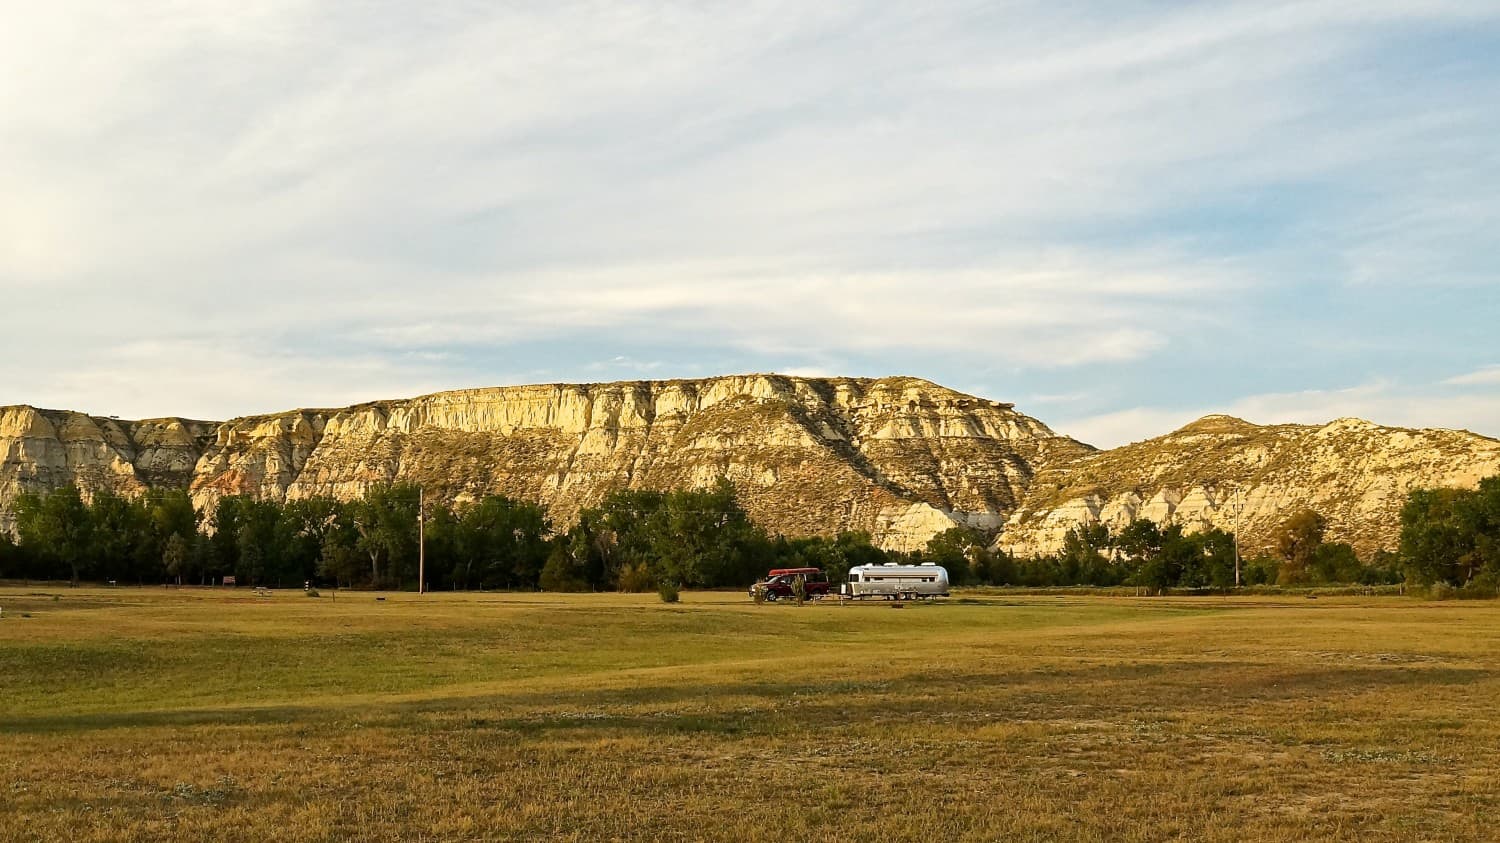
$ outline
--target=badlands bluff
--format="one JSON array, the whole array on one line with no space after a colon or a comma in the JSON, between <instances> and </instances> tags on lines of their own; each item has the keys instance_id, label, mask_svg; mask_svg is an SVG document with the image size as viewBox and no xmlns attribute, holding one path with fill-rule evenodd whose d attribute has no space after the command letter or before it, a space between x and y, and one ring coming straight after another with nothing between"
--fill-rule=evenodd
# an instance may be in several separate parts
<instances>
[{"instance_id":1,"label":"badlands bluff","mask_svg":"<svg viewBox=\"0 0 1500 843\"><path fill-rule=\"evenodd\" d=\"M127 421L22 406L0 407L0 529L10 528L16 495L68 485L133 494L153 486L187 488L201 508L225 495L249 494L281 500L318 495L356 497L376 483L419 482L435 497L461 502L494 492L544 502L562 525L616 488L691 488L729 477L752 516L771 531L797 536L863 529L888 549L914 549L945 528L961 525L992 532L1002 546L1023 553L1051 551L1075 524L1103 522L1119 526L1138 516L1198 528L1238 524L1247 547L1264 546L1280 517L1306 505L1329 516L1331 538L1351 541L1363 552L1394 546L1400 504L1413 486L1469 486L1500 471L1500 442L1464 432L1395 429L1344 419L1323 427L1258 426L1225 417L1210 417L1159 439L1102 452L1055 432L1007 404L970 396L915 378L852 379L751 375L692 380L508 387L457 391L331 410L300 410L214 423L173 418Z\"/></svg>"}]
</instances>

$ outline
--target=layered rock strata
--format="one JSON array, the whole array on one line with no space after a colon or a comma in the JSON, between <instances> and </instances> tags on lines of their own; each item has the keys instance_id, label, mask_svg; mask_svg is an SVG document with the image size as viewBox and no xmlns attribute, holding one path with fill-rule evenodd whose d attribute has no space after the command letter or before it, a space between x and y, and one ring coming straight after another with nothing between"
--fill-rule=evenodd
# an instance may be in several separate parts
<instances>
[{"instance_id":1,"label":"layered rock strata","mask_svg":"<svg viewBox=\"0 0 1500 843\"><path fill-rule=\"evenodd\" d=\"M1066 462L1056 461L1039 471L1022 506L1013 512L997 544L1022 556L1059 549L1068 530L1080 525L1102 523L1118 529L1138 517L1195 531L1215 527L1238 532L1244 553L1268 550L1274 544L1276 527L1298 509L1311 508L1329 520L1328 540L1349 541L1363 556L1398 546L1400 510L1410 489L1443 487L1473 488L1484 476L1500 475L1500 441L1463 431L1391 428L1356 419L1341 419L1322 426L1285 425L1261 426L1228 416L1209 416L1170 434Z\"/></svg>"},{"instance_id":2,"label":"layered rock strata","mask_svg":"<svg viewBox=\"0 0 1500 843\"><path fill-rule=\"evenodd\" d=\"M1247 552L1270 547L1276 526L1295 509L1311 507L1329 518L1331 539L1350 541L1363 554L1397 545L1400 507L1411 488L1469 486L1500 471L1500 441L1461 431L1386 428L1351 418L1321 426L1261 425L1214 415L1165 436L1100 453L1005 405L911 378L854 379L750 375L692 380L542 385L463 390L328 410L300 410L215 423L174 418L129 421L21 406L0 408L0 530L11 527L16 495L67 486L134 494L151 487L186 488L204 509L224 495L249 494L280 501L318 495L355 498L376 483L421 483L434 498L461 502L494 493L543 502L561 526L614 490L706 487L722 476L734 481L750 514L773 532L797 537L864 529L888 549L915 549L943 530L959 524L999 533L998 546L1023 555L1056 551L1074 526L1102 522L1118 529L1138 517L1189 528L1237 528Z\"/></svg>"},{"instance_id":3,"label":"layered rock strata","mask_svg":"<svg viewBox=\"0 0 1500 843\"><path fill-rule=\"evenodd\" d=\"M1021 502L1038 467L1093 451L1004 404L968 396L916 378L851 379L752 375L690 380L577 385L560 384L465 390L329 410L304 410L211 423L171 419L131 422L22 407L0 409L0 523L7 519L16 493L68 485L130 493L155 485L187 488L203 508L226 494L249 494L279 500L319 495L356 498L372 485L400 481L420 483L436 498L464 502L493 492L544 502L561 525L617 488L667 489L705 486L724 476L735 483L750 514L772 531L794 536L866 530L885 547L909 550L954 524L997 530Z\"/></svg>"}]
</instances>

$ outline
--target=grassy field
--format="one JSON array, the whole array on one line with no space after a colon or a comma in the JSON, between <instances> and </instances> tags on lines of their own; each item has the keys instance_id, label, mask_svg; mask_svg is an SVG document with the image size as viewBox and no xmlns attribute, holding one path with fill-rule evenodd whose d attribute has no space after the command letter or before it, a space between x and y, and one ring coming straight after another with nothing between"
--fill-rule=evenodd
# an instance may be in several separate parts
<instances>
[{"instance_id":1,"label":"grassy field","mask_svg":"<svg viewBox=\"0 0 1500 843\"><path fill-rule=\"evenodd\" d=\"M740 594L689 594L675 607L646 596L472 594L306 597L295 591L258 599L247 591L0 588L0 840L89 840L844 839L873 840L1494 840L1500 833L1500 604L1426 604L1400 598L1162 598L1022 596L983 592L938 605L752 605Z\"/></svg>"}]
</instances>

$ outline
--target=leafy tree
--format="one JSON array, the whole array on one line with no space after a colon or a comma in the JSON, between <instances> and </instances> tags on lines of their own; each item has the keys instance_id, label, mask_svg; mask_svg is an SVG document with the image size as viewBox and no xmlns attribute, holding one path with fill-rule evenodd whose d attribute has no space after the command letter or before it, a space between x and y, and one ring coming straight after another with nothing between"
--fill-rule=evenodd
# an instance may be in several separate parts
<instances>
[{"instance_id":1,"label":"leafy tree","mask_svg":"<svg viewBox=\"0 0 1500 843\"><path fill-rule=\"evenodd\" d=\"M164 547L162 559L162 567L177 585L181 585L182 577L186 570L189 562L189 545L187 541L181 534L173 532L168 537Z\"/></svg>"},{"instance_id":2,"label":"leafy tree","mask_svg":"<svg viewBox=\"0 0 1500 843\"><path fill-rule=\"evenodd\" d=\"M251 584L279 583L296 576L289 566L292 548L292 528L285 516L285 508L272 501L248 499L241 503L236 526L238 559L235 571L237 577Z\"/></svg>"},{"instance_id":3,"label":"leafy tree","mask_svg":"<svg viewBox=\"0 0 1500 843\"><path fill-rule=\"evenodd\" d=\"M1048 587L1063 584L1062 566L1057 556L1038 556L1016 561L1016 580L1015 584L1028 587Z\"/></svg>"},{"instance_id":4,"label":"leafy tree","mask_svg":"<svg viewBox=\"0 0 1500 843\"><path fill-rule=\"evenodd\" d=\"M352 586L359 577L364 563L364 557L357 547L358 535L350 521L336 529L331 530L322 537L316 570L318 577L334 581L335 587L344 582Z\"/></svg>"},{"instance_id":5,"label":"leafy tree","mask_svg":"<svg viewBox=\"0 0 1500 843\"><path fill-rule=\"evenodd\" d=\"M1460 499L1457 515L1462 530L1471 537L1469 551L1462 562L1467 584L1482 576L1492 580L1500 580L1500 475L1482 480L1476 490Z\"/></svg>"},{"instance_id":6,"label":"leafy tree","mask_svg":"<svg viewBox=\"0 0 1500 843\"><path fill-rule=\"evenodd\" d=\"M454 537L453 551L463 568L465 583L477 568L482 585L503 588L535 588L550 551L547 537L552 528L543 508L537 504L518 501L502 496L488 496L461 512L451 533ZM440 535L450 532L445 528L438 531Z\"/></svg>"},{"instance_id":7,"label":"leafy tree","mask_svg":"<svg viewBox=\"0 0 1500 843\"><path fill-rule=\"evenodd\" d=\"M325 547L341 540L349 546L353 543L353 529L344 504L330 498L312 497L288 502L281 511L275 532L282 556L281 575L294 582L320 576ZM340 534L338 539L331 538L336 534Z\"/></svg>"},{"instance_id":8,"label":"leafy tree","mask_svg":"<svg viewBox=\"0 0 1500 843\"><path fill-rule=\"evenodd\" d=\"M932 536L926 547L925 559L945 568L953 585L962 585L977 581L982 577L986 564L986 539L979 531L962 527L954 527Z\"/></svg>"},{"instance_id":9,"label":"leafy tree","mask_svg":"<svg viewBox=\"0 0 1500 843\"><path fill-rule=\"evenodd\" d=\"M626 565L621 570L617 579L618 590L627 593L639 593L649 591L653 586L655 581L649 568L645 562L635 562Z\"/></svg>"},{"instance_id":10,"label":"leafy tree","mask_svg":"<svg viewBox=\"0 0 1500 843\"><path fill-rule=\"evenodd\" d=\"M1311 575L1318 581L1326 583L1357 583L1364 579L1364 566L1358 558L1352 546L1346 543L1322 543L1317 546L1313 552L1310 562Z\"/></svg>"},{"instance_id":11,"label":"leafy tree","mask_svg":"<svg viewBox=\"0 0 1500 843\"><path fill-rule=\"evenodd\" d=\"M1425 585L1440 582L1460 586L1464 580L1464 572L1459 561L1467 555L1468 542L1455 516L1456 503L1464 493L1455 489L1421 489L1410 492L1401 512L1400 554L1409 576L1415 583Z\"/></svg>"},{"instance_id":12,"label":"leafy tree","mask_svg":"<svg viewBox=\"0 0 1500 843\"><path fill-rule=\"evenodd\" d=\"M1132 526L1142 542L1137 549L1145 555L1130 559L1134 570L1130 579L1132 583L1145 587L1150 593L1159 594L1170 588L1181 585L1185 575L1196 562L1197 549L1186 539L1180 526L1175 525L1148 531L1138 519Z\"/></svg>"},{"instance_id":13,"label":"leafy tree","mask_svg":"<svg viewBox=\"0 0 1500 843\"><path fill-rule=\"evenodd\" d=\"M201 517L185 489L150 489L133 502L139 509L143 534L135 549L135 576L138 581L153 580L164 574L178 578L189 573L193 566L193 544L197 540ZM172 536L177 536L183 550L183 559L176 574L166 571L165 564L167 544Z\"/></svg>"},{"instance_id":14,"label":"leafy tree","mask_svg":"<svg viewBox=\"0 0 1500 843\"><path fill-rule=\"evenodd\" d=\"M418 530L417 520L419 490L408 483L388 486L372 486L361 500L351 504L349 510L355 530L358 534L356 546L369 560L372 586L380 589L387 581L397 585L409 574L417 556Z\"/></svg>"},{"instance_id":15,"label":"leafy tree","mask_svg":"<svg viewBox=\"0 0 1500 843\"><path fill-rule=\"evenodd\" d=\"M1274 584L1278 582L1281 563L1275 558L1266 554L1261 554L1245 560L1242 564L1242 583L1249 586Z\"/></svg>"},{"instance_id":16,"label":"leafy tree","mask_svg":"<svg viewBox=\"0 0 1500 843\"><path fill-rule=\"evenodd\" d=\"M15 507L17 532L21 545L44 561L68 571L73 584L77 585L83 576L92 574L93 524L90 512L76 487L67 486L42 496L26 492L17 497Z\"/></svg>"},{"instance_id":17,"label":"leafy tree","mask_svg":"<svg viewBox=\"0 0 1500 843\"><path fill-rule=\"evenodd\" d=\"M149 514L140 500L125 498L106 490L95 494L88 505L92 540L90 551L97 575L110 580L141 579L159 573L160 548L153 534Z\"/></svg>"},{"instance_id":18,"label":"leafy tree","mask_svg":"<svg viewBox=\"0 0 1500 843\"><path fill-rule=\"evenodd\" d=\"M1055 570L1050 578L1055 584L1064 585L1091 584L1112 584L1118 581L1114 575L1115 569L1108 556L1112 538L1106 525L1099 524L1077 526L1065 536L1063 550L1055 559Z\"/></svg>"},{"instance_id":19,"label":"leafy tree","mask_svg":"<svg viewBox=\"0 0 1500 843\"><path fill-rule=\"evenodd\" d=\"M213 567L213 548L212 537L200 531L190 543L190 551L188 569L199 578L199 585L208 585Z\"/></svg>"},{"instance_id":20,"label":"leafy tree","mask_svg":"<svg viewBox=\"0 0 1500 843\"><path fill-rule=\"evenodd\" d=\"M1500 576L1500 476L1485 479L1472 491L1452 489L1415 490L1410 493L1401 513L1400 557L1410 579L1419 584L1443 583L1463 587L1482 575L1492 579Z\"/></svg>"},{"instance_id":21,"label":"leafy tree","mask_svg":"<svg viewBox=\"0 0 1500 843\"><path fill-rule=\"evenodd\" d=\"M564 540L554 543L539 578L539 587L543 590L551 592L580 592L589 590L589 586L583 566L577 563Z\"/></svg>"},{"instance_id":22,"label":"leafy tree","mask_svg":"<svg viewBox=\"0 0 1500 843\"><path fill-rule=\"evenodd\" d=\"M1177 585L1186 588L1231 588L1234 584L1234 540L1232 535L1216 528L1184 536L1179 531L1174 541L1182 544L1183 550L1179 556L1181 568Z\"/></svg>"},{"instance_id":23,"label":"leafy tree","mask_svg":"<svg viewBox=\"0 0 1500 843\"><path fill-rule=\"evenodd\" d=\"M252 500L247 496L224 496L216 500L210 522L211 530L208 556L203 567L204 572L215 579L238 570L240 560L240 528L242 513Z\"/></svg>"},{"instance_id":24,"label":"leafy tree","mask_svg":"<svg viewBox=\"0 0 1500 843\"><path fill-rule=\"evenodd\" d=\"M578 524L565 535L557 539L556 543L564 549L570 561L570 567L579 571L592 590L602 590L613 587L619 565L617 550L619 544L616 531L608 525L605 513L598 509L587 509L580 513Z\"/></svg>"},{"instance_id":25,"label":"leafy tree","mask_svg":"<svg viewBox=\"0 0 1500 843\"><path fill-rule=\"evenodd\" d=\"M1154 521L1138 517L1125 527L1113 543L1123 556L1130 560L1141 561L1155 558L1162 550L1163 538L1160 526Z\"/></svg>"},{"instance_id":26,"label":"leafy tree","mask_svg":"<svg viewBox=\"0 0 1500 843\"><path fill-rule=\"evenodd\" d=\"M187 541L197 532L202 519L187 491L179 489L151 489L145 493L142 502L147 511L154 533L164 541L166 536L177 534Z\"/></svg>"},{"instance_id":27,"label":"leafy tree","mask_svg":"<svg viewBox=\"0 0 1500 843\"><path fill-rule=\"evenodd\" d=\"M5 530L0 530L0 577L19 577L27 568L25 553L20 546L16 544L9 532Z\"/></svg>"},{"instance_id":28,"label":"leafy tree","mask_svg":"<svg viewBox=\"0 0 1500 843\"><path fill-rule=\"evenodd\" d=\"M1293 584L1305 582L1310 578L1310 566L1318 547L1322 544L1327 524L1323 517L1309 508L1294 512L1278 529L1275 536L1277 552L1283 562L1279 574L1279 581L1283 584Z\"/></svg>"},{"instance_id":29,"label":"leafy tree","mask_svg":"<svg viewBox=\"0 0 1500 843\"><path fill-rule=\"evenodd\" d=\"M589 545L581 549L589 561L602 567L601 586L618 587L623 573L630 567L634 576L641 570L649 571L649 565L654 555L654 545L660 532L659 516L664 500L664 493L648 490L620 490L608 495L595 511L586 511L580 518L580 525L587 524L583 531Z\"/></svg>"},{"instance_id":30,"label":"leafy tree","mask_svg":"<svg viewBox=\"0 0 1500 843\"><path fill-rule=\"evenodd\" d=\"M623 490L610 494L598 506L583 510L577 523L560 542L570 561L558 560L554 571L580 571L592 587L637 590L643 581L676 583L686 586L742 585L752 581L776 555L776 547L739 506L733 486L723 479L708 489L675 491Z\"/></svg>"},{"instance_id":31,"label":"leafy tree","mask_svg":"<svg viewBox=\"0 0 1500 843\"><path fill-rule=\"evenodd\" d=\"M982 578L985 583L995 585L1013 585L1018 583L1018 573L1015 559L1004 550L994 550L987 553L985 570Z\"/></svg>"},{"instance_id":32,"label":"leafy tree","mask_svg":"<svg viewBox=\"0 0 1500 843\"><path fill-rule=\"evenodd\" d=\"M734 486L721 477L712 489L670 492L663 499L662 517L651 540L657 555L660 579L686 586L740 585L755 578L768 559L769 542L738 503Z\"/></svg>"}]
</instances>

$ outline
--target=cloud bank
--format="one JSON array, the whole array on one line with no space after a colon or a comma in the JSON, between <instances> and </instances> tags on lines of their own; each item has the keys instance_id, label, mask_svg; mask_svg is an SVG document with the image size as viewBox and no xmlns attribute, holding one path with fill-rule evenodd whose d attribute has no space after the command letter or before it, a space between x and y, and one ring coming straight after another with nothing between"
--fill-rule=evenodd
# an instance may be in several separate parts
<instances>
[{"instance_id":1,"label":"cloud bank","mask_svg":"<svg viewBox=\"0 0 1500 843\"><path fill-rule=\"evenodd\" d=\"M1492 322L1500 307L1492 235L1500 221L1500 71L1494 53L1500 10L1466 2L1131 3L783 3L333 4L282 0L266 3L69 3L8 9L0 41L0 286L7 319L0 345L0 399L129 415L217 416L493 383L780 370L919 375L998 398L1070 395L1069 414L1105 441L1138 435L1180 411L1284 410L1256 395L1340 395L1359 384L1386 383L1381 401L1296 399L1310 411L1355 406L1384 421L1473 426L1495 435ZM1455 376L1452 400L1416 400Z\"/></svg>"}]
</instances>

